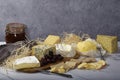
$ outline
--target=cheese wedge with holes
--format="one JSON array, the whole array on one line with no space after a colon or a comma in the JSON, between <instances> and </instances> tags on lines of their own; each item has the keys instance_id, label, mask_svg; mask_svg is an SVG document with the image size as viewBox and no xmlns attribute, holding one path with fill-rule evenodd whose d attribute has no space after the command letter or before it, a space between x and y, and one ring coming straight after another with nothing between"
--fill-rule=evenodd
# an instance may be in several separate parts
<instances>
[{"instance_id":1,"label":"cheese wedge with holes","mask_svg":"<svg viewBox=\"0 0 120 80\"><path fill-rule=\"evenodd\" d=\"M97 35L97 42L99 42L107 52L112 53L116 52L118 49L117 36L113 36L103 35Z\"/></svg>"},{"instance_id":2,"label":"cheese wedge with holes","mask_svg":"<svg viewBox=\"0 0 120 80\"><path fill-rule=\"evenodd\" d=\"M15 62L13 64L13 68L17 70L19 69L23 69L30 68L40 67L40 64L38 59L34 56L29 56L21 58L15 60Z\"/></svg>"},{"instance_id":3,"label":"cheese wedge with holes","mask_svg":"<svg viewBox=\"0 0 120 80\"><path fill-rule=\"evenodd\" d=\"M53 45L59 43L60 43L60 37L59 36L51 35L47 35L49 36L45 39L44 44L49 45Z\"/></svg>"}]
</instances>

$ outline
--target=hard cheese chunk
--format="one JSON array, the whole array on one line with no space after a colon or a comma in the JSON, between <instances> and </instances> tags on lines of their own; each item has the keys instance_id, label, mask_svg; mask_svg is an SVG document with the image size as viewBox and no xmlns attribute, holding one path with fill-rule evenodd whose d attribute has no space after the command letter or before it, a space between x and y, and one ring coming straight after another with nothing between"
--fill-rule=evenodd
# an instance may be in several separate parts
<instances>
[{"instance_id":1,"label":"hard cheese chunk","mask_svg":"<svg viewBox=\"0 0 120 80\"><path fill-rule=\"evenodd\" d=\"M112 53L117 51L118 50L117 37L118 36L113 36L101 35L97 35L97 40L103 47L107 52Z\"/></svg>"},{"instance_id":2,"label":"hard cheese chunk","mask_svg":"<svg viewBox=\"0 0 120 80\"><path fill-rule=\"evenodd\" d=\"M34 56L27 56L29 57L25 57L18 59L17 58L13 64L13 68L18 70L19 69L31 68L40 67L40 64L38 59Z\"/></svg>"},{"instance_id":3,"label":"hard cheese chunk","mask_svg":"<svg viewBox=\"0 0 120 80\"><path fill-rule=\"evenodd\" d=\"M56 49L55 46L45 45L39 45L32 47L32 55L36 56L40 61L42 57L43 59L44 55L45 55L49 53L49 51L51 51L55 54L56 53Z\"/></svg>"},{"instance_id":4,"label":"hard cheese chunk","mask_svg":"<svg viewBox=\"0 0 120 80\"><path fill-rule=\"evenodd\" d=\"M91 39L87 39L87 40L80 42L77 44L77 51L80 52L85 53L83 52L96 51L97 49L97 45L95 41Z\"/></svg>"},{"instance_id":5,"label":"hard cheese chunk","mask_svg":"<svg viewBox=\"0 0 120 80\"><path fill-rule=\"evenodd\" d=\"M56 44L60 42L60 37L58 36L52 35L50 35L45 39L44 44L51 45L52 45Z\"/></svg>"}]
</instances>

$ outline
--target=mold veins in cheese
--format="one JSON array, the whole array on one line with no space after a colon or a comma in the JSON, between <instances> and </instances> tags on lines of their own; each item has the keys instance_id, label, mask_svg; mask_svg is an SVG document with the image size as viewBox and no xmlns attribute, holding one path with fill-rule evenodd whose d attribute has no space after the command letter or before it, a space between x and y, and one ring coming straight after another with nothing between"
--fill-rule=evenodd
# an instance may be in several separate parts
<instances>
[{"instance_id":1,"label":"mold veins in cheese","mask_svg":"<svg viewBox=\"0 0 120 80\"><path fill-rule=\"evenodd\" d=\"M56 53L56 49L55 46L45 45L39 45L32 47L32 55L36 56L40 61L42 57L43 59L44 55L45 55L49 53L49 51L51 51L55 54Z\"/></svg>"},{"instance_id":2,"label":"mold veins in cheese","mask_svg":"<svg viewBox=\"0 0 120 80\"><path fill-rule=\"evenodd\" d=\"M34 56L27 56L29 57L25 57L18 59L17 58L13 64L13 68L18 70L19 69L32 68L36 67L40 67L40 64L38 59Z\"/></svg>"},{"instance_id":3,"label":"mold veins in cheese","mask_svg":"<svg viewBox=\"0 0 120 80\"><path fill-rule=\"evenodd\" d=\"M56 44L60 42L60 37L59 36L51 35L47 35L49 36L45 39L44 44L51 45L52 45Z\"/></svg>"},{"instance_id":4,"label":"mold veins in cheese","mask_svg":"<svg viewBox=\"0 0 120 80\"><path fill-rule=\"evenodd\" d=\"M107 52L112 53L117 51L118 50L117 37L118 36L113 36L101 35L97 35L97 40L103 47Z\"/></svg>"},{"instance_id":5,"label":"mold veins in cheese","mask_svg":"<svg viewBox=\"0 0 120 80\"><path fill-rule=\"evenodd\" d=\"M60 54L64 57L74 57L76 55L76 51L75 50L71 45L65 44L56 44L56 53Z\"/></svg>"}]
</instances>

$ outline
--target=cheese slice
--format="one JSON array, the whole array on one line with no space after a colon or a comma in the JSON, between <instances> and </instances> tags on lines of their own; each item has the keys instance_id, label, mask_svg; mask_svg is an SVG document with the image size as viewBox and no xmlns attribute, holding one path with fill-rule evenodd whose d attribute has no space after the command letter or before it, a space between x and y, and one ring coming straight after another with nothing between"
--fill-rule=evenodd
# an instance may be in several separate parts
<instances>
[{"instance_id":1,"label":"cheese slice","mask_svg":"<svg viewBox=\"0 0 120 80\"><path fill-rule=\"evenodd\" d=\"M77 64L77 62L72 61L68 61L64 63L71 69L75 68Z\"/></svg>"},{"instance_id":2,"label":"cheese slice","mask_svg":"<svg viewBox=\"0 0 120 80\"><path fill-rule=\"evenodd\" d=\"M33 46L32 49L32 55L36 56L40 61L42 57L43 59L44 55L45 55L49 53L49 51L51 51L55 54L56 53L56 49L55 46L47 45L36 45L38 46Z\"/></svg>"},{"instance_id":3,"label":"cheese slice","mask_svg":"<svg viewBox=\"0 0 120 80\"><path fill-rule=\"evenodd\" d=\"M107 52L112 53L116 52L118 50L117 37L118 36L113 36L101 35L97 35L97 40L103 47Z\"/></svg>"},{"instance_id":4,"label":"cheese slice","mask_svg":"<svg viewBox=\"0 0 120 80\"><path fill-rule=\"evenodd\" d=\"M51 35L47 35L49 36L45 39L44 44L48 45L52 45L56 44L60 42L60 37L59 36Z\"/></svg>"},{"instance_id":5,"label":"cheese slice","mask_svg":"<svg viewBox=\"0 0 120 80\"><path fill-rule=\"evenodd\" d=\"M15 60L13 64L13 68L17 70L20 69L31 68L40 67L40 64L38 59L34 56L29 56L21 58Z\"/></svg>"},{"instance_id":6,"label":"cheese slice","mask_svg":"<svg viewBox=\"0 0 120 80\"><path fill-rule=\"evenodd\" d=\"M63 44L65 43L61 44L57 44L55 45L56 47L56 53L60 54L64 57L74 57L76 54L76 52L74 48L70 45L68 44Z\"/></svg>"}]
</instances>

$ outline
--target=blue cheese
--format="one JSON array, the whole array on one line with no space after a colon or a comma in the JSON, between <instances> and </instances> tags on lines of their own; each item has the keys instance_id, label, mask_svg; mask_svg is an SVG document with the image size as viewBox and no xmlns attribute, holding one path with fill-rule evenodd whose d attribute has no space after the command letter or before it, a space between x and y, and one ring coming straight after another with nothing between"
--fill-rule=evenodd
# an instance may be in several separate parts
<instances>
[{"instance_id":1,"label":"blue cheese","mask_svg":"<svg viewBox=\"0 0 120 80\"><path fill-rule=\"evenodd\" d=\"M43 59L44 55L45 55L49 53L49 51L52 51L55 55L56 52L56 50L55 46L47 45L39 45L32 47L32 55L36 56L40 61L42 57Z\"/></svg>"}]
</instances>

